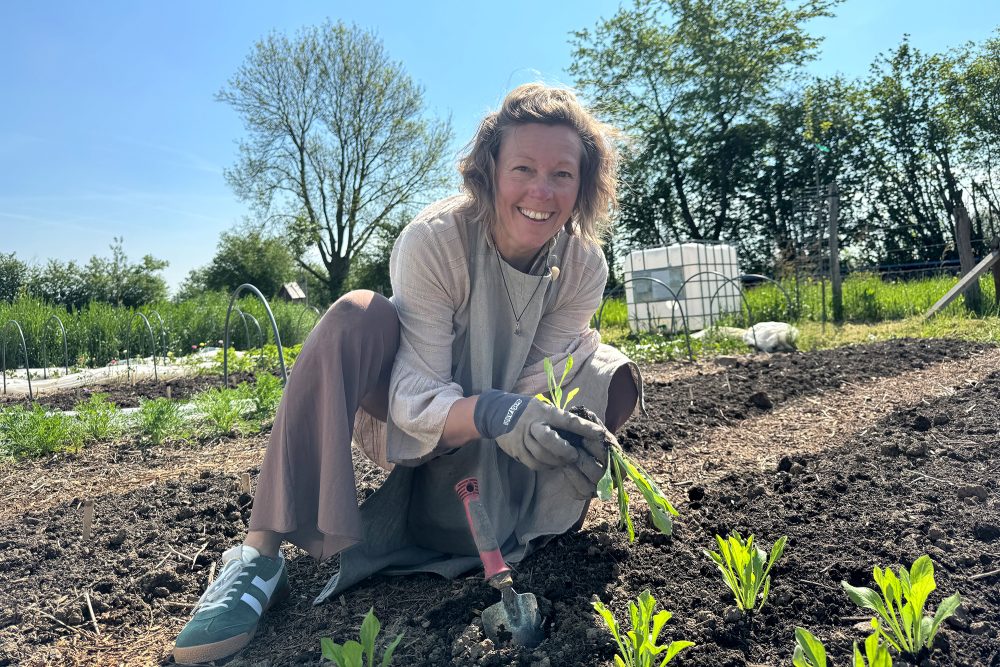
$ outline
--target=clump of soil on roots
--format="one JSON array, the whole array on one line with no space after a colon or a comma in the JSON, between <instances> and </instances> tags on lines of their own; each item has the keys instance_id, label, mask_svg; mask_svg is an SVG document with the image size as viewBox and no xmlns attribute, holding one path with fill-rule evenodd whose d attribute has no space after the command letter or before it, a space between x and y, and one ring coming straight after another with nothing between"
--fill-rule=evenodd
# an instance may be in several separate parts
<instances>
[{"instance_id":1,"label":"clump of soil on roots","mask_svg":"<svg viewBox=\"0 0 1000 667\"><path fill-rule=\"evenodd\" d=\"M906 667L979 667L1000 665L1000 483L1000 408L1000 355L996 348L953 341L894 341L827 352L737 358L734 365L705 364L677 379L647 383L648 417L634 417L622 431L620 441L662 484L680 512L672 538L654 532L638 493L632 511L639 536L633 545L616 525L617 507L595 502L582 530L559 537L517 567L518 590L537 594L545 619L546 640L534 651L496 648L486 639L477 613L499 598L476 571L451 582L434 576L375 577L318 608L310 604L336 567L288 549L292 597L266 616L253 643L232 665L320 665L319 637L356 638L363 614L373 606L388 637L405 631L394 665L589 667L611 665L616 646L590 607L595 594L627 625L627 603L646 588L674 615L661 637L697 642L670 664L682 667L740 667L790 664L794 626L806 627L824 641L834 665L849 664L850 643L865 638L868 615L848 601L840 582L871 586L871 566L908 564L925 552L933 558L938 589L929 600L931 609L957 589L963 596L962 612L943 626L932 653L893 662ZM204 587L213 562L244 533L253 499L241 490L241 475L252 468L209 471L97 497L92 539L81 538L81 498L53 498L50 506L11 516L0 528L0 664L168 664L172 641ZM753 533L766 549L783 534L790 538L784 556L774 568L770 601L754 616L726 614L734 602L703 550L713 545L713 534ZM853 410L829 417L837 432L816 434L807 447L793 446L779 427L765 441L728 454L727 428L757 433L779 417L802 423L806 409L836 409L847 397L877 386L869 397L873 419ZM358 498L367 497L385 475L357 457ZM955 369L949 381L920 382L936 369ZM905 386L926 391L906 400L884 388ZM773 405L762 408L748 398L764 392Z\"/></svg>"}]
</instances>

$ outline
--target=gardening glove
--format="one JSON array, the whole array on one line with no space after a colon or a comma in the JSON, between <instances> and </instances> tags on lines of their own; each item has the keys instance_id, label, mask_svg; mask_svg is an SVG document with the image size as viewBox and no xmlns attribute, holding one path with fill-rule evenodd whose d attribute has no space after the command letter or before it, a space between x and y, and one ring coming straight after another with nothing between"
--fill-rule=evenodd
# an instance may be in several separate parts
<instances>
[{"instance_id":1,"label":"gardening glove","mask_svg":"<svg viewBox=\"0 0 1000 667\"><path fill-rule=\"evenodd\" d=\"M596 424L600 430L600 436L583 438L571 436L568 438L576 447L578 454L577 462L563 468L564 475L578 498L587 499L594 497L596 493L597 484L603 476L609 463L609 456L608 447L617 443L615 436L607 430L595 416Z\"/></svg>"},{"instance_id":2,"label":"gardening glove","mask_svg":"<svg viewBox=\"0 0 1000 667\"><path fill-rule=\"evenodd\" d=\"M504 452L530 469L539 470L575 465L579 459L578 449L565 440L555 429L591 440L603 438L604 428L525 395L514 394L496 390L488 390L479 396L473 416L477 430L485 438L495 439L498 445Z\"/></svg>"}]
</instances>

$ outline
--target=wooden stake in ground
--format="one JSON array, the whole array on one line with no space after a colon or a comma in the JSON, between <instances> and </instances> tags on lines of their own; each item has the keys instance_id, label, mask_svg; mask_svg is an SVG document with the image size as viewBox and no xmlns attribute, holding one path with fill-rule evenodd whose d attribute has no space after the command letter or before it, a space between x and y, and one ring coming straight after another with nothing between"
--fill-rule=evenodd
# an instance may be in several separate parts
<instances>
[{"instance_id":1,"label":"wooden stake in ground","mask_svg":"<svg viewBox=\"0 0 1000 667\"><path fill-rule=\"evenodd\" d=\"M240 488L242 493L251 494L251 477L249 473L243 473L241 477L241 481Z\"/></svg>"},{"instance_id":2,"label":"wooden stake in ground","mask_svg":"<svg viewBox=\"0 0 1000 667\"><path fill-rule=\"evenodd\" d=\"M971 221L962 199L961 193L959 191L953 214L955 227L956 243L960 259L961 271L963 276L969 275L973 270L976 264L975 257L972 246L972 228ZM967 309L975 313L981 313L983 298L977 280L966 288L964 296Z\"/></svg>"},{"instance_id":3,"label":"wooden stake in ground","mask_svg":"<svg viewBox=\"0 0 1000 667\"><path fill-rule=\"evenodd\" d=\"M83 509L83 537L84 541L90 541L92 536L92 530L94 514L94 502L92 499L84 500Z\"/></svg>"}]
</instances>

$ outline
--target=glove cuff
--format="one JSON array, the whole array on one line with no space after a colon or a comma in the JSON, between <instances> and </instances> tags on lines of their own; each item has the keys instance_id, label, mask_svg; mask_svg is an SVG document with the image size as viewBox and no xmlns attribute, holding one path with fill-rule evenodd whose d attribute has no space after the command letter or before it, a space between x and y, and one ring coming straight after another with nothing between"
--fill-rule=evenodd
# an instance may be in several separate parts
<instances>
[{"instance_id":1,"label":"glove cuff","mask_svg":"<svg viewBox=\"0 0 1000 667\"><path fill-rule=\"evenodd\" d=\"M478 398L473 415L474 424L482 437L490 439L494 439L510 432L514 427L531 399L527 396L491 389L482 393Z\"/></svg>"}]
</instances>

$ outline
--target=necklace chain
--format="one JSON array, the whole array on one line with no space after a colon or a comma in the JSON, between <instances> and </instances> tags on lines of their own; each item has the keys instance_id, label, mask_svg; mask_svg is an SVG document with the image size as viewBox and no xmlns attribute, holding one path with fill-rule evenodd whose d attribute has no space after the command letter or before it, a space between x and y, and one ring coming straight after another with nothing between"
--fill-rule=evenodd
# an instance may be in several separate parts
<instances>
[{"instance_id":1,"label":"necklace chain","mask_svg":"<svg viewBox=\"0 0 1000 667\"><path fill-rule=\"evenodd\" d=\"M544 269L532 293L520 314L517 314L509 289L506 279L499 251L497 247L495 239L493 239L493 244L497 259L498 267L503 283L515 320L515 335L521 336L521 326L520 322L528 307L532 302L540 287L544 279L545 274ZM546 253L546 267L548 262L549 251L547 248Z\"/></svg>"}]
</instances>

